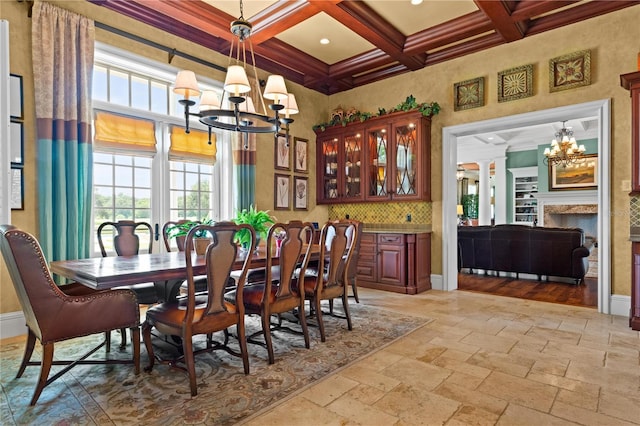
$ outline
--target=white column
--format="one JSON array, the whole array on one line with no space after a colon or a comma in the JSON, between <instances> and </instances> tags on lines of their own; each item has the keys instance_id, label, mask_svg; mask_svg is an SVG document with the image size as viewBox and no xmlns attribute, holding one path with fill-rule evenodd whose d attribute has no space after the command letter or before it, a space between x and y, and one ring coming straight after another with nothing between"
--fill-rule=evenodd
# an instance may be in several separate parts
<instances>
[{"instance_id":1,"label":"white column","mask_svg":"<svg viewBox=\"0 0 640 426\"><path fill-rule=\"evenodd\" d=\"M478 191L479 195L479 201L478 224L481 225L491 225L491 200L489 172L489 166L491 162L490 160L478 160L476 161L479 165L479 187Z\"/></svg>"},{"instance_id":2,"label":"white column","mask_svg":"<svg viewBox=\"0 0 640 426\"><path fill-rule=\"evenodd\" d=\"M494 200L495 224L502 224L507 223L507 195L506 156L504 157L498 157L494 158L495 199Z\"/></svg>"}]
</instances>

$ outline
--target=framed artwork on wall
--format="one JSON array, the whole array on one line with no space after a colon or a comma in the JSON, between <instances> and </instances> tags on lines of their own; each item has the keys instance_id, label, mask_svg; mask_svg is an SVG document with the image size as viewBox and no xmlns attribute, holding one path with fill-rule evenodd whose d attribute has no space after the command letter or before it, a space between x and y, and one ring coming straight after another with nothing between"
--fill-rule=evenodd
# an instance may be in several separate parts
<instances>
[{"instance_id":1,"label":"framed artwork on wall","mask_svg":"<svg viewBox=\"0 0 640 426\"><path fill-rule=\"evenodd\" d=\"M498 75L498 102L503 102L515 100L533 96L533 63L499 72Z\"/></svg>"},{"instance_id":2,"label":"framed artwork on wall","mask_svg":"<svg viewBox=\"0 0 640 426\"><path fill-rule=\"evenodd\" d=\"M290 170L290 148L288 139L286 134L277 134L275 138L274 161L274 165L275 169L282 170Z\"/></svg>"},{"instance_id":3,"label":"framed artwork on wall","mask_svg":"<svg viewBox=\"0 0 640 426\"><path fill-rule=\"evenodd\" d=\"M590 50L583 50L551 59L549 62L549 85L550 93L582 86L586 86L591 84L590 64L591 60Z\"/></svg>"},{"instance_id":4,"label":"framed artwork on wall","mask_svg":"<svg viewBox=\"0 0 640 426\"><path fill-rule=\"evenodd\" d=\"M464 110L479 107L484 105L484 77L480 77L460 82L454 84L454 111Z\"/></svg>"},{"instance_id":5,"label":"framed artwork on wall","mask_svg":"<svg viewBox=\"0 0 640 426\"><path fill-rule=\"evenodd\" d=\"M24 156L23 152L24 148L24 130L23 123L18 121L11 120L10 125L9 141L10 143L10 161L12 165L18 165L22 166L24 163Z\"/></svg>"},{"instance_id":6,"label":"framed artwork on wall","mask_svg":"<svg viewBox=\"0 0 640 426\"><path fill-rule=\"evenodd\" d=\"M10 87L9 85L10 103L9 107L10 109L10 117L14 119L23 120L24 118L23 93L22 76L10 74Z\"/></svg>"},{"instance_id":7,"label":"framed artwork on wall","mask_svg":"<svg viewBox=\"0 0 640 426\"><path fill-rule=\"evenodd\" d=\"M309 140L295 137L294 140L294 172L308 173L308 162L307 164L308 156L308 141Z\"/></svg>"},{"instance_id":8,"label":"framed artwork on wall","mask_svg":"<svg viewBox=\"0 0 640 426\"><path fill-rule=\"evenodd\" d=\"M597 174L598 154L587 154L584 159L568 166L553 165L549 164L549 190L580 190L597 189Z\"/></svg>"},{"instance_id":9,"label":"framed artwork on wall","mask_svg":"<svg viewBox=\"0 0 640 426\"><path fill-rule=\"evenodd\" d=\"M290 210L290 178L288 175L276 174L274 176L274 210Z\"/></svg>"},{"instance_id":10,"label":"framed artwork on wall","mask_svg":"<svg viewBox=\"0 0 640 426\"><path fill-rule=\"evenodd\" d=\"M304 177L294 177L294 210L307 210L308 206L308 178Z\"/></svg>"},{"instance_id":11,"label":"framed artwork on wall","mask_svg":"<svg viewBox=\"0 0 640 426\"><path fill-rule=\"evenodd\" d=\"M24 183L23 168L11 168L11 191L10 208L13 210L24 210Z\"/></svg>"}]
</instances>

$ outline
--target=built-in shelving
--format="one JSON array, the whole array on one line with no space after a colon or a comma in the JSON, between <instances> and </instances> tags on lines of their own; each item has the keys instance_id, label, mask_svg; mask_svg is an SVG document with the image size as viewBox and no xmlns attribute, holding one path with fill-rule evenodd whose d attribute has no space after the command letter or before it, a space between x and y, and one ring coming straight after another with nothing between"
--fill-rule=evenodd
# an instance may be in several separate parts
<instances>
[{"instance_id":1,"label":"built-in shelving","mask_svg":"<svg viewBox=\"0 0 640 426\"><path fill-rule=\"evenodd\" d=\"M538 202L537 198L538 188L538 171L537 167L522 167L509 169L513 177L513 223L532 225L537 222L538 210Z\"/></svg>"}]
</instances>

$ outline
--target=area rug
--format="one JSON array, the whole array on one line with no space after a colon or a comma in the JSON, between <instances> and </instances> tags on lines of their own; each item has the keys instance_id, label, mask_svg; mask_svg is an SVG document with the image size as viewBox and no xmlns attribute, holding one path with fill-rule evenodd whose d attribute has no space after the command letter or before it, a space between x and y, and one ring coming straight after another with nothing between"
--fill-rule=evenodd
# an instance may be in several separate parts
<instances>
[{"instance_id":1,"label":"area rug","mask_svg":"<svg viewBox=\"0 0 640 426\"><path fill-rule=\"evenodd\" d=\"M39 367L28 367L22 378L14 379L25 347L23 342L5 345L0 348L0 383L2 387L0 406L0 421L3 425L18 424L152 424L156 425L201 424L229 425L235 423L372 352L428 322L426 318L402 315L355 303L350 305L354 330L348 331L345 319L325 316L326 343L320 342L318 327L310 327L311 349L305 349L303 336L282 332L273 333L276 362L270 366L265 348L249 343L251 373L244 375L241 360L221 351L203 354L196 358L198 396L191 397L186 373L163 365L156 365L151 373L141 372L137 377L129 365L78 366L46 388L34 408L28 405L38 377ZM91 344L98 342L99 336L90 336L56 345L56 359L68 359L82 351ZM260 329L259 317L247 317L247 335ZM109 357L129 357L130 346L121 352L115 344ZM147 365L146 351L141 349L142 367ZM160 350L169 350L160 340L157 344ZM336 313L341 313L340 303L336 303ZM103 356L102 349L93 356ZM205 343L201 339L194 346Z\"/></svg>"}]
</instances>

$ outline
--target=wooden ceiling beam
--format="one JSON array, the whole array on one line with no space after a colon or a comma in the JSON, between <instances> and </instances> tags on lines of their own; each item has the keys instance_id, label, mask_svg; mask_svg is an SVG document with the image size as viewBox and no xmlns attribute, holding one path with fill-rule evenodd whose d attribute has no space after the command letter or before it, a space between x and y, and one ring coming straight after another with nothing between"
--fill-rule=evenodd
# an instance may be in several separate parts
<instances>
[{"instance_id":1,"label":"wooden ceiling beam","mask_svg":"<svg viewBox=\"0 0 640 426\"><path fill-rule=\"evenodd\" d=\"M323 11L389 55L393 60L401 63L410 69L418 69L423 68L424 64L419 57L404 54L403 50L406 37L364 2L356 1L343 1L335 5L324 4Z\"/></svg>"},{"instance_id":2,"label":"wooden ceiling beam","mask_svg":"<svg viewBox=\"0 0 640 426\"><path fill-rule=\"evenodd\" d=\"M523 38L526 32L526 24L522 22L513 21L511 14L512 10L506 2L493 0L473 0L476 5L488 18L491 21L496 32L501 35L506 42L511 42L519 40Z\"/></svg>"},{"instance_id":3,"label":"wooden ceiling beam","mask_svg":"<svg viewBox=\"0 0 640 426\"><path fill-rule=\"evenodd\" d=\"M501 35L494 33L455 45L449 47L429 54L426 61L426 65L428 66L443 62L470 54L485 50L505 43Z\"/></svg>"},{"instance_id":4,"label":"wooden ceiling beam","mask_svg":"<svg viewBox=\"0 0 640 426\"><path fill-rule=\"evenodd\" d=\"M318 6L318 2L303 0L291 1L280 0L252 17L252 22L253 28L251 37L253 41L254 45L259 44L276 36L294 26L319 13L322 9ZM333 0L334 3L340 0Z\"/></svg>"},{"instance_id":5,"label":"wooden ceiling beam","mask_svg":"<svg viewBox=\"0 0 640 426\"><path fill-rule=\"evenodd\" d=\"M490 22L482 12L476 11L462 16L419 32L407 37L404 49L405 54L414 54L428 51L488 32L494 29Z\"/></svg>"},{"instance_id":6,"label":"wooden ceiling beam","mask_svg":"<svg viewBox=\"0 0 640 426\"><path fill-rule=\"evenodd\" d=\"M631 6L636 6L639 4L637 0L630 0L626 1L620 0L615 1L594 1L587 3L578 5L568 10L544 16L532 21L529 30L528 35L538 34L543 32L575 23Z\"/></svg>"},{"instance_id":7,"label":"wooden ceiling beam","mask_svg":"<svg viewBox=\"0 0 640 426\"><path fill-rule=\"evenodd\" d=\"M515 5L515 6L512 10L511 18L515 21L521 21L528 20L553 11L583 1L581 0L522 0Z\"/></svg>"}]
</instances>

